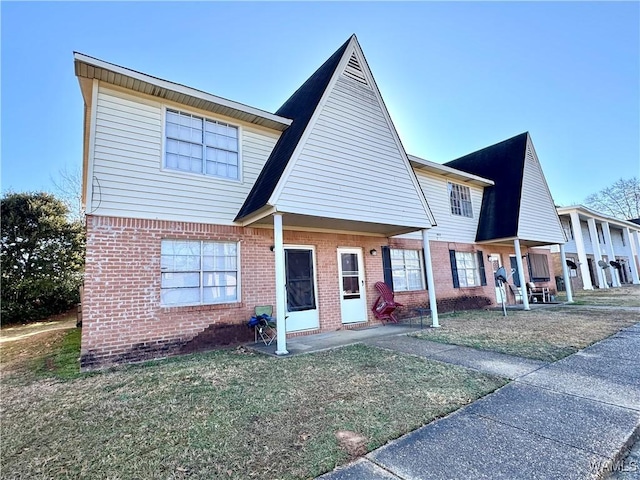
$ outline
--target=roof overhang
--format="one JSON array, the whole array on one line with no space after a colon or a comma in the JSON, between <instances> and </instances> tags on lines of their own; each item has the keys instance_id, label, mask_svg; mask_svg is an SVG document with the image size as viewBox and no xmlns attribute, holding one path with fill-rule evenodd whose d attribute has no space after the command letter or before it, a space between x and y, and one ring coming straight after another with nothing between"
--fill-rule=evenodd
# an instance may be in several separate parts
<instances>
[{"instance_id":1,"label":"roof overhang","mask_svg":"<svg viewBox=\"0 0 640 480\"><path fill-rule=\"evenodd\" d=\"M600 222L606 222L622 228L629 228L633 230L640 231L640 225L633 222L612 217L590 209L582 205L573 205L575 206L561 207L556 207L558 215L568 215L573 212L577 213L581 220L587 220L592 218Z\"/></svg>"},{"instance_id":2,"label":"roof overhang","mask_svg":"<svg viewBox=\"0 0 640 480\"><path fill-rule=\"evenodd\" d=\"M519 238L516 237L510 237L506 238L502 238L480 241L475 242L480 245L502 246L507 247L514 247L514 241ZM524 239L520 238L519 240L522 247L541 247L553 245L558 245L558 242L553 242L537 240L532 240Z\"/></svg>"},{"instance_id":3,"label":"roof overhang","mask_svg":"<svg viewBox=\"0 0 640 480\"><path fill-rule=\"evenodd\" d=\"M282 212L277 211L274 207L260 209L260 215L252 215L241 222L241 226L260 227L273 227L272 213L282 213L283 229L288 230L313 231L318 232L387 237L420 231L431 226L412 226L393 224L384 224L326 217L322 217Z\"/></svg>"},{"instance_id":4,"label":"roof overhang","mask_svg":"<svg viewBox=\"0 0 640 480\"><path fill-rule=\"evenodd\" d=\"M471 174L443 165L412 155L408 155L409 160L414 170L420 171L424 171L455 180L483 187L492 186L495 184L492 180Z\"/></svg>"},{"instance_id":5,"label":"roof overhang","mask_svg":"<svg viewBox=\"0 0 640 480\"><path fill-rule=\"evenodd\" d=\"M141 93L164 99L232 118L249 123L280 131L284 131L292 122L292 120L252 107L204 92L196 89L148 75L97 59L74 51L74 58L75 74L79 78L86 100L86 89L87 82L81 79L97 79L103 82Z\"/></svg>"}]
</instances>

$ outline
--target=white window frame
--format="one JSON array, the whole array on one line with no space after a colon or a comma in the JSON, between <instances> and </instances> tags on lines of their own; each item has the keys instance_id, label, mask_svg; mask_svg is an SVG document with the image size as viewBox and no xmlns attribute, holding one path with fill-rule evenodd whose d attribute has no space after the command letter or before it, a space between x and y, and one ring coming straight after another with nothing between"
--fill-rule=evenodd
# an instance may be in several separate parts
<instances>
[{"instance_id":1,"label":"white window frame","mask_svg":"<svg viewBox=\"0 0 640 480\"><path fill-rule=\"evenodd\" d=\"M243 171L242 166L242 129L240 125L223 120L210 117L181 108L168 105L165 105L163 109L163 122L162 124L163 148L161 164L161 170L166 173L185 174L232 182L242 182ZM203 137L199 143L188 141L183 141L183 143L190 143L193 145L200 145L202 149L202 171L196 171L167 166L168 144L168 140L183 140L168 136L168 123L167 118L169 112L185 115L201 120L203 126L202 130L204 138L206 122L211 122L233 128L236 130L237 173L237 177L233 177L215 174L206 172L207 164L206 153L207 155L207 146ZM220 151L234 152L230 150L224 149L216 149ZM216 148L210 145L209 148Z\"/></svg>"},{"instance_id":2,"label":"white window frame","mask_svg":"<svg viewBox=\"0 0 640 480\"><path fill-rule=\"evenodd\" d=\"M201 305L210 305L236 303L241 302L241 283L240 252L240 242L234 240L224 241L192 240L188 240L171 238L165 238L161 240L161 254L160 263L161 267L160 290L160 303L162 307L175 307ZM180 269L163 267L164 261L162 251L162 245L166 242L178 242L199 245L199 258L197 268L185 269ZM234 244L236 249L235 262L235 269L231 268L222 270L214 267L207 269L204 264L206 256L205 253L205 245L223 245L226 244ZM231 287L235 288L235 298L225 298L219 301L204 301L206 288L205 283L205 274L214 275L223 273L232 271L235 275L235 285L212 285L208 288L227 288ZM165 274L198 274L198 286L189 287L173 286L164 287L163 284L165 278ZM198 288L199 293L199 297L198 301L190 302L165 302L165 297L164 292L176 291L182 288L189 288L193 289ZM177 256L167 254L166 257Z\"/></svg>"},{"instance_id":3,"label":"white window frame","mask_svg":"<svg viewBox=\"0 0 640 480\"><path fill-rule=\"evenodd\" d=\"M602 224L596 224L596 229L598 240L600 244L606 244L604 230Z\"/></svg>"},{"instance_id":4,"label":"white window frame","mask_svg":"<svg viewBox=\"0 0 640 480\"><path fill-rule=\"evenodd\" d=\"M574 238L574 234L572 226L570 219L565 218L561 218L561 223L564 231L567 238L567 240L573 240Z\"/></svg>"},{"instance_id":5,"label":"white window frame","mask_svg":"<svg viewBox=\"0 0 640 480\"><path fill-rule=\"evenodd\" d=\"M451 182L447 182L447 188L450 205L450 211L452 215L460 216L468 218L473 218L473 208L471 196L471 190L468 186Z\"/></svg>"},{"instance_id":6,"label":"white window frame","mask_svg":"<svg viewBox=\"0 0 640 480\"><path fill-rule=\"evenodd\" d=\"M568 268L567 266L569 272L569 276L572 277L577 277L577 269ZM576 258L571 256L567 256L565 260L570 261L577 265L578 265L578 262Z\"/></svg>"},{"instance_id":7,"label":"white window frame","mask_svg":"<svg viewBox=\"0 0 640 480\"><path fill-rule=\"evenodd\" d=\"M480 275L480 269L478 262L477 254L475 252L455 251L456 263L456 268L458 276L458 283L460 288L481 287L482 283ZM474 279L474 284L469 283L467 273L471 271ZM467 266L467 256L470 256L472 266Z\"/></svg>"},{"instance_id":8,"label":"white window frame","mask_svg":"<svg viewBox=\"0 0 640 480\"><path fill-rule=\"evenodd\" d=\"M400 249L390 248L389 252L391 263L393 286L394 291L402 292L403 291L416 291L425 290L425 279L424 264L421 250L417 249ZM407 268L406 252L415 252L418 256L418 268ZM420 282L420 287L415 287L410 284L410 272L415 272L419 270ZM396 273L400 273L401 271L405 284L404 286L398 286L395 280L396 278ZM402 259L394 258L394 252L397 256L398 251L402 253Z\"/></svg>"}]
</instances>

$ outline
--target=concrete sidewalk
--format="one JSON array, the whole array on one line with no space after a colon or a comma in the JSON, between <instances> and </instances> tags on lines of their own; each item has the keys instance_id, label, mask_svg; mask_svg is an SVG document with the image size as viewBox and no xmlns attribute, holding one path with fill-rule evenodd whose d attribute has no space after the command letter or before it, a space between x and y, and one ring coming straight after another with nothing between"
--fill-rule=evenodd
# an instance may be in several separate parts
<instances>
[{"instance_id":1,"label":"concrete sidewalk","mask_svg":"<svg viewBox=\"0 0 640 480\"><path fill-rule=\"evenodd\" d=\"M577 353L553 364L535 366L528 372L512 372L510 377L516 380L495 392L454 413L391 442L353 463L320 477L325 480L360 479L584 479L608 477L610 471L640 468L635 462L623 462L626 450L637 438L640 427L640 323ZM394 343L408 349L407 343L381 338L370 342L391 349ZM455 355L453 351L433 351L427 355ZM408 352L426 356L425 351Z\"/></svg>"}]
</instances>

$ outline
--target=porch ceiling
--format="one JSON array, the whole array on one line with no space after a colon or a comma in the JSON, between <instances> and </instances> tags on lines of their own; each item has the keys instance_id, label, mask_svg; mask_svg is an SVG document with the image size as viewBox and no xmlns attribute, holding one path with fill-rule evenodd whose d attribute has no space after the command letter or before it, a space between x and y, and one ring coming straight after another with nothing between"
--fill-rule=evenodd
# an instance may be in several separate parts
<instances>
[{"instance_id":1,"label":"porch ceiling","mask_svg":"<svg viewBox=\"0 0 640 480\"><path fill-rule=\"evenodd\" d=\"M383 237L387 237L421 230L428 227L384 224L314 216L285 213L283 213L283 228L288 229L300 229L304 230L366 235ZM273 226L273 219L271 215L267 215L246 226Z\"/></svg>"},{"instance_id":2,"label":"porch ceiling","mask_svg":"<svg viewBox=\"0 0 640 480\"><path fill-rule=\"evenodd\" d=\"M514 241L516 237L509 238L497 239L488 241L478 242L479 244L484 245L490 245L510 247L514 247ZM557 245L557 243L551 243L543 241L530 240L524 239L520 239L520 243L521 247L540 247L553 245Z\"/></svg>"}]
</instances>

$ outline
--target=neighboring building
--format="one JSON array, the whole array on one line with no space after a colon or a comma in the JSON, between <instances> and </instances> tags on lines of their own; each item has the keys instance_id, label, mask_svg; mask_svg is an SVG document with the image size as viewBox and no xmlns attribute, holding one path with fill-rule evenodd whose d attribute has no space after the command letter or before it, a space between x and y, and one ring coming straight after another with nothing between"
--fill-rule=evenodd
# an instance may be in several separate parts
<instances>
[{"instance_id":1,"label":"neighboring building","mask_svg":"<svg viewBox=\"0 0 640 480\"><path fill-rule=\"evenodd\" d=\"M581 205L557 208L561 223L568 241L565 245L567 263L571 268L570 272L571 284L574 289L585 289L618 287L622 284L639 284L640 225L632 221L625 221L599 213ZM554 255L555 275L560 276L562 266L557 247L552 247L551 251Z\"/></svg>"},{"instance_id":2,"label":"neighboring building","mask_svg":"<svg viewBox=\"0 0 640 480\"><path fill-rule=\"evenodd\" d=\"M377 296L374 284L383 280L392 285L408 316L413 306L429 304L433 312L488 305L500 298L491 274L500 264L515 272L512 282L521 284L529 279L552 286L550 255L535 247L565 242L564 235L529 135L523 134L441 166L406 154L355 36L350 37L274 114L75 53L75 68L85 103L83 192L87 217L87 248L83 307L82 368L89 368L177 353L204 338L219 344L254 338L246 323L257 305L274 305L278 322L278 353L286 354L286 336L358 327L375 321L370 309Z\"/></svg>"}]
</instances>

